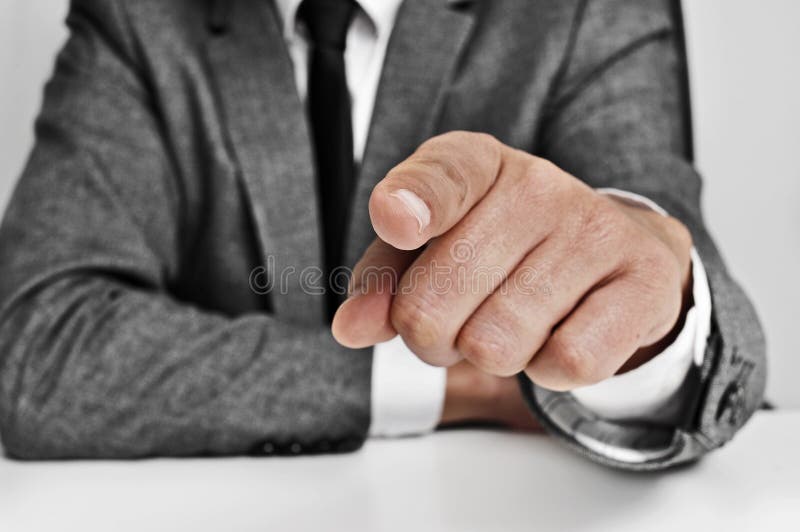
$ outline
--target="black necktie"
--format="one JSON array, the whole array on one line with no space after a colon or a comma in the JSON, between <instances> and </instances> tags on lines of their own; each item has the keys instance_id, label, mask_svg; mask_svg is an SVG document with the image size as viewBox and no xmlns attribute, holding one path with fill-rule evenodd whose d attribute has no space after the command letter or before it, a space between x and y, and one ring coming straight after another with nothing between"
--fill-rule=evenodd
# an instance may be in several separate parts
<instances>
[{"instance_id":1,"label":"black necktie","mask_svg":"<svg viewBox=\"0 0 800 532\"><path fill-rule=\"evenodd\" d=\"M354 184L354 170L350 99L345 74L344 53L348 29L356 8L355 0L303 0L297 15L306 24L311 48L309 67L307 103L312 127L316 167L318 200L324 227L324 250L325 279L329 279L334 269L342 265L344 241ZM326 282L328 290L327 306L331 318L342 298L342 294L336 294Z\"/></svg>"}]
</instances>

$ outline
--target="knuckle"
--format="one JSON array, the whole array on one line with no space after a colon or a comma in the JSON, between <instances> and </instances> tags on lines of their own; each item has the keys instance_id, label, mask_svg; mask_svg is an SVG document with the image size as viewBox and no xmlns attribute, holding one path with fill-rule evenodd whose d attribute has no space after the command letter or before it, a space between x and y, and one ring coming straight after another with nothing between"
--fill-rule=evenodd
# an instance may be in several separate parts
<instances>
[{"instance_id":1,"label":"knuckle","mask_svg":"<svg viewBox=\"0 0 800 532\"><path fill-rule=\"evenodd\" d=\"M497 138L492 135L488 133L480 132L464 132L468 137L469 142L478 146L485 147L491 149L498 149L500 146L500 142Z\"/></svg>"},{"instance_id":2,"label":"knuckle","mask_svg":"<svg viewBox=\"0 0 800 532\"><path fill-rule=\"evenodd\" d=\"M551 344L552 354L556 357L555 362L565 379L575 386L582 386L592 384L598 381L597 375L596 360L594 356L584 345L580 339L557 331L551 338Z\"/></svg>"},{"instance_id":3,"label":"knuckle","mask_svg":"<svg viewBox=\"0 0 800 532\"><path fill-rule=\"evenodd\" d=\"M590 242L595 246L602 246L614 243L620 238L625 238L625 233L622 221L622 214L605 199L597 197L593 193L586 201L576 202L573 226L571 230L574 234L574 240L583 244Z\"/></svg>"},{"instance_id":4,"label":"knuckle","mask_svg":"<svg viewBox=\"0 0 800 532\"><path fill-rule=\"evenodd\" d=\"M473 319L465 325L457 340L457 348L460 353L475 366L484 371L495 375L506 376L512 375L524 368L514 361L514 355L509 347L509 333L502 327L489 321Z\"/></svg>"},{"instance_id":5,"label":"knuckle","mask_svg":"<svg viewBox=\"0 0 800 532\"><path fill-rule=\"evenodd\" d=\"M553 175L557 173L557 168L555 164L546 159L538 157L531 156L526 165L523 177L527 183L537 185L541 187L547 184L556 184L560 181Z\"/></svg>"},{"instance_id":6,"label":"knuckle","mask_svg":"<svg viewBox=\"0 0 800 532\"><path fill-rule=\"evenodd\" d=\"M690 231L684 224L674 217L668 216L666 219L671 232L677 243L682 249L689 250L693 245L693 239Z\"/></svg>"},{"instance_id":7,"label":"knuckle","mask_svg":"<svg viewBox=\"0 0 800 532\"><path fill-rule=\"evenodd\" d=\"M452 131L428 139L418 149L413 160L426 167L425 177L433 183L435 188L447 191L447 195L456 198L459 208L474 194L482 194L487 186L494 180L501 157L503 145L494 137L487 133L464 131Z\"/></svg>"},{"instance_id":8,"label":"knuckle","mask_svg":"<svg viewBox=\"0 0 800 532\"><path fill-rule=\"evenodd\" d=\"M559 168L554 163L547 159L535 156L530 156L528 171L530 174L547 177L551 177L554 173L558 172Z\"/></svg>"},{"instance_id":9,"label":"knuckle","mask_svg":"<svg viewBox=\"0 0 800 532\"><path fill-rule=\"evenodd\" d=\"M663 317L659 320L648 330L643 331L642 338L642 345L648 345L665 337L673 328L678 316L680 309L680 305L675 305L672 313L665 313Z\"/></svg>"},{"instance_id":10,"label":"knuckle","mask_svg":"<svg viewBox=\"0 0 800 532\"><path fill-rule=\"evenodd\" d=\"M517 176L517 188L524 199L527 203L538 202L545 200L550 204L554 202L560 203L568 189L569 184L556 165L545 159L531 156Z\"/></svg>"},{"instance_id":11,"label":"knuckle","mask_svg":"<svg viewBox=\"0 0 800 532\"><path fill-rule=\"evenodd\" d=\"M655 245L636 258L634 268L634 277L638 300L649 308L653 309L651 316L656 320L653 335L658 336L662 331L665 335L670 329L680 312L682 295L681 274L677 261L670 251L663 245Z\"/></svg>"},{"instance_id":12,"label":"knuckle","mask_svg":"<svg viewBox=\"0 0 800 532\"><path fill-rule=\"evenodd\" d=\"M438 152L442 145L445 145L452 141L454 132L447 132L429 138L420 144L416 151L417 153Z\"/></svg>"},{"instance_id":13,"label":"knuckle","mask_svg":"<svg viewBox=\"0 0 800 532\"><path fill-rule=\"evenodd\" d=\"M452 188L460 206L467 198L470 188L469 179L463 167L458 158L450 157L441 157L431 160L430 163L434 168L433 173L434 179L441 180L446 187Z\"/></svg>"},{"instance_id":14,"label":"knuckle","mask_svg":"<svg viewBox=\"0 0 800 532\"><path fill-rule=\"evenodd\" d=\"M414 294L397 295L391 309L390 318L393 326L401 337L410 344L422 348L434 347L440 343L443 335L441 321L433 311L433 307L418 295Z\"/></svg>"},{"instance_id":15,"label":"knuckle","mask_svg":"<svg viewBox=\"0 0 800 532\"><path fill-rule=\"evenodd\" d=\"M423 143L423 146L428 145L439 145L443 144L450 148L454 145L465 146L473 146L476 144L491 144L500 142L494 136L488 133L464 130L453 130L432 137Z\"/></svg>"},{"instance_id":16,"label":"knuckle","mask_svg":"<svg viewBox=\"0 0 800 532\"><path fill-rule=\"evenodd\" d=\"M658 292L664 289L671 289L676 286L680 286L680 273L677 261L671 251L663 244L657 242L645 247L639 256L635 259L635 267L638 273L637 276L646 287Z\"/></svg>"}]
</instances>

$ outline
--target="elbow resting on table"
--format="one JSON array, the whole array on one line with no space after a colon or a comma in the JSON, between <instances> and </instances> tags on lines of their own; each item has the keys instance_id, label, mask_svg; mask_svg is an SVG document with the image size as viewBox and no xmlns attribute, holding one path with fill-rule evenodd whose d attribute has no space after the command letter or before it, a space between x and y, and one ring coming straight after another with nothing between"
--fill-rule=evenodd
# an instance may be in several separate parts
<instances>
[{"instance_id":1,"label":"elbow resting on table","mask_svg":"<svg viewBox=\"0 0 800 532\"><path fill-rule=\"evenodd\" d=\"M92 456L104 434L99 426L93 431L90 424L98 422L97 408L113 398L102 397L99 389L90 393L84 388L85 383L98 380L90 364L76 364L77 358L86 361L98 358L102 353L87 354L92 348L87 341L90 323L80 304L86 294L80 297L64 298L61 304L53 304L53 300L44 295L47 289L36 294L26 294L14 299L12 304L7 304L0 318L0 437L6 453L10 457L28 460L87 457ZM91 403L86 401L87 396L94 396Z\"/></svg>"}]
</instances>

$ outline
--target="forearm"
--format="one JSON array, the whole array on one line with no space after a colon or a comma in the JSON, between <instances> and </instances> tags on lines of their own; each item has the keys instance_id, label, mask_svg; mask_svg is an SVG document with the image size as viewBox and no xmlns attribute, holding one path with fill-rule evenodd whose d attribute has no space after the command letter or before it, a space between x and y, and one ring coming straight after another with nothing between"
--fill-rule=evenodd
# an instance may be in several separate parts
<instances>
[{"instance_id":1,"label":"forearm","mask_svg":"<svg viewBox=\"0 0 800 532\"><path fill-rule=\"evenodd\" d=\"M369 355L337 346L326 329L303 330L258 313L231 319L177 304L159 293L138 291L106 277L69 276L16 300L5 312L0 323L0 394L0 427L7 452L21 458L110 457L134 457L162 455L236 454L261 451L294 452L349 450L360 446L369 424Z\"/></svg>"}]
</instances>

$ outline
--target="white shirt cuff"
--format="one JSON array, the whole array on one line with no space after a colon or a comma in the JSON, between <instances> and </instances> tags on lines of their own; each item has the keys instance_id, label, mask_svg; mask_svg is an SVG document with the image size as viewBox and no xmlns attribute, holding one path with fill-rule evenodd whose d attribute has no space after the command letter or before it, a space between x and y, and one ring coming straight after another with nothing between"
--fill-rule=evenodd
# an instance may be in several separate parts
<instances>
[{"instance_id":1,"label":"white shirt cuff","mask_svg":"<svg viewBox=\"0 0 800 532\"><path fill-rule=\"evenodd\" d=\"M434 430L439 423L444 403L446 383L446 368L434 367L423 362L409 350L399 336L387 342L378 344L374 347L371 392L371 423L369 433L371 437L395 437L425 434Z\"/></svg>"},{"instance_id":2,"label":"white shirt cuff","mask_svg":"<svg viewBox=\"0 0 800 532\"><path fill-rule=\"evenodd\" d=\"M694 248L691 250L694 306L687 312L684 326L672 344L648 362L631 371L615 376L597 384L573 390L573 396L586 407L601 417L611 420L625 420L632 419L654 422L668 422L675 414L675 407L681 403L678 393L692 364L701 365L704 357L711 320L711 298L706 273L699 256ZM664 210L647 198L631 193L614 189L600 189L599 192L616 196L636 204L645 206L662 214L666 214Z\"/></svg>"}]
</instances>

